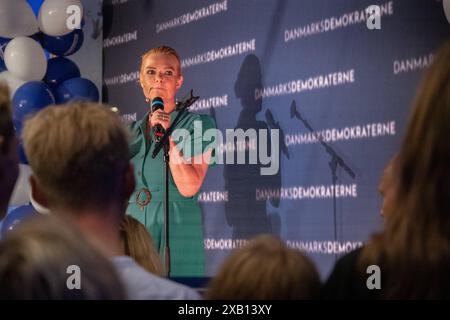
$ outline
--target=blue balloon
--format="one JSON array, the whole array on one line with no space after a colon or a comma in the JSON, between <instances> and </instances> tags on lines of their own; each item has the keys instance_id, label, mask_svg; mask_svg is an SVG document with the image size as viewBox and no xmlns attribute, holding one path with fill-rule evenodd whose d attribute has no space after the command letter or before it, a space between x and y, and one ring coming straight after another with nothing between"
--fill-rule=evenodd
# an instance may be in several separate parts
<instances>
[{"instance_id":1,"label":"blue balloon","mask_svg":"<svg viewBox=\"0 0 450 320\"><path fill-rule=\"evenodd\" d=\"M48 84L54 93L56 91L56 87L60 84L66 80L77 77L80 77L80 71L76 64L72 61L66 58L62 57L56 57L48 60L48 64L46 74L44 78L44 82Z\"/></svg>"},{"instance_id":2,"label":"blue balloon","mask_svg":"<svg viewBox=\"0 0 450 320\"><path fill-rule=\"evenodd\" d=\"M30 81L18 88L14 95L12 100L13 110L13 118L17 133L20 134L23 123L27 116L32 115L48 105L55 103L55 98L48 85L41 81Z\"/></svg>"},{"instance_id":3,"label":"blue balloon","mask_svg":"<svg viewBox=\"0 0 450 320\"><path fill-rule=\"evenodd\" d=\"M41 40L41 45L42 43L43 48L54 54L58 56L68 56L74 53L80 49L84 41L84 37L82 29L75 29L75 30L66 35L60 36L49 36L44 34Z\"/></svg>"},{"instance_id":4,"label":"blue balloon","mask_svg":"<svg viewBox=\"0 0 450 320\"><path fill-rule=\"evenodd\" d=\"M15 119L13 117L13 125L16 132L16 136L18 136L19 137L22 131L23 126L23 122L21 120Z\"/></svg>"},{"instance_id":5,"label":"blue balloon","mask_svg":"<svg viewBox=\"0 0 450 320\"><path fill-rule=\"evenodd\" d=\"M11 39L4 38L0 37L0 72L4 71L7 69L4 61L4 52L7 45Z\"/></svg>"},{"instance_id":6,"label":"blue balloon","mask_svg":"<svg viewBox=\"0 0 450 320\"><path fill-rule=\"evenodd\" d=\"M41 43L42 39L43 39L44 33L43 33L39 31L34 34L30 36L29 37L36 41L36 42Z\"/></svg>"},{"instance_id":7,"label":"blue balloon","mask_svg":"<svg viewBox=\"0 0 450 320\"><path fill-rule=\"evenodd\" d=\"M24 205L19 207L18 207L13 210L7 214L2 223L1 233L3 237L9 232L17 228L17 226L28 218L32 217L37 215L38 213L32 205Z\"/></svg>"},{"instance_id":8,"label":"blue balloon","mask_svg":"<svg viewBox=\"0 0 450 320\"><path fill-rule=\"evenodd\" d=\"M32 9L36 17L38 17L40 8L44 0L27 0L28 3Z\"/></svg>"},{"instance_id":9,"label":"blue balloon","mask_svg":"<svg viewBox=\"0 0 450 320\"><path fill-rule=\"evenodd\" d=\"M3 59L4 58L0 57L0 72L2 72L6 70L7 69Z\"/></svg>"},{"instance_id":10,"label":"blue balloon","mask_svg":"<svg viewBox=\"0 0 450 320\"><path fill-rule=\"evenodd\" d=\"M84 101L99 102L99 92L95 84L91 81L85 78L78 77L67 80L60 84L57 88L57 95L56 97L57 103L65 103L71 101Z\"/></svg>"}]
</instances>

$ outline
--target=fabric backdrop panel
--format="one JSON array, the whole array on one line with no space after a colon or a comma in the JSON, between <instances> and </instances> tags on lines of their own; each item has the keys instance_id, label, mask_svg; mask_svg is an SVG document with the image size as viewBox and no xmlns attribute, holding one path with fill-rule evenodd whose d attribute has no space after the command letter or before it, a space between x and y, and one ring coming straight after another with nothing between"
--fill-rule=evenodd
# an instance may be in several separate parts
<instances>
[{"instance_id":1,"label":"fabric backdrop panel","mask_svg":"<svg viewBox=\"0 0 450 320\"><path fill-rule=\"evenodd\" d=\"M315 261L323 277L327 276L337 257L364 244L374 232L381 230L383 222L380 216L381 198L378 193L378 185L383 168L399 148L416 91L424 71L431 61L436 48L450 37L450 25L446 19L441 1L419 0L268 0L176 1L104 0L104 40L103 99L119 109L124 121L133 121L143 116L148 108L138 83L140 56L152 47L164 44L174 47L181 55L185 81L179 99L191 90L202 98L191 107L191 111L213 116L224 137L218 155L224 155L234 144L226 139L226 129L281 129L279 144L279 170L275 175L261 176L260 171L264 166L259 156L256 164L219 164L209 169L199 199L203 214L208 276L214 275L219 265L232 249L241 246L249 238L260 233L270 233L280 236L289 246L303 251ZM368 29L365 8L377 4L381 10L381 29ZM339 156L350 170L338 165L336 171L336 202L333 201L333 171L329 167L333 154ZM257 150L261 135L247 142L248 153ZM328 148L321 144L317 136L322 137Z\"/></svg>"}]
</instances>

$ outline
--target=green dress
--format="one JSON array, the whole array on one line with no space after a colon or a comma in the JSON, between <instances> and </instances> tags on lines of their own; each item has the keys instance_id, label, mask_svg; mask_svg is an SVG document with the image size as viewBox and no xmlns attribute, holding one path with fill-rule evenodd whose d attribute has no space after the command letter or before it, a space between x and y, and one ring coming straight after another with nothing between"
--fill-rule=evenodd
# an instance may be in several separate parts
<instances>
[{"instance_id":1,"label":"green dress","mask_svg":"<svg viewBox=\"0 0 450 320\"><path fill-rule=\"evenodd\" d=\"M144 118L131 124L132 139L130 144L131 160L134 166L136 181L136 188L129 200L127 212L144 224L151 235L163 261L165 245L164 236L164 177L163 150L160 151L155 159L151 157L155 144L151 138L145 139L145 135L149 136L153 133L148 133L147 126L148 112ZM204 276L205 263L203 239L203 228L201 210L197 203L198 194L191 197L185 197L180 194L170 172L169 187L169 237L171 268L170 276ZM203 141L199 130L200 126L204 133L208 129L215 128L215 123L213 119L206 115L195 114L185 111L175 128L185 130L176 130L171 135L173 139L175 134L180 134L184 138L177 142L177 146L182 152L186 159L204 152L215 146L209 141ZM172 124L178 112L174 110L171 114L171 122ZM185 135L190 134L191 139Z\"/></svg>"}]
</instances>

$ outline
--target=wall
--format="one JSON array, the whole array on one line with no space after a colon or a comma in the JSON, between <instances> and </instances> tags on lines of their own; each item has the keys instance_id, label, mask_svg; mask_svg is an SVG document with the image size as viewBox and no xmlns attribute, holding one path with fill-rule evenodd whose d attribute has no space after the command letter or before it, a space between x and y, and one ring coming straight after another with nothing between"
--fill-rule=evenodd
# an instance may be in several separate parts
<instances>
[{"instance_id":1,"label":"wall","mask_svg":"<svg viewBox=\"0 0 450 320\"><path fill-rule=\"evenodd\" d=\"M382 220L379 214L381 202L377 187L382 170L399 146L415 91L425 68L429 63L437 46L450 36L450 29L440 1L420 0L318 0L176 1L110 0L104 2L104 51L103 88L104 100L117 107L126 121L136 120L143 116L148 108L137 82L140 57L148 48L163 44L175 47L182 57L185 82L180 92L182 97L192 88L204 100L191 107L193 111L212 115L223 133L228 128L281 128L280 172L273 176L260 176L261 161L253 165L217 165L209 170L199 198L203 211L208 275L213 275L219 264L233 247L241 245L248 237L261 232L270 232L281 237L291 246L301 249L315 260L323 276L327 274L339 255L363 244L372 232L382 229ZM381 30L368 30L364 16L364 9L373 3L382 7ZM338 165L336 172L338 195L334 206L332 188L331 154L338 155L349 171ZM325 147L311 135L307 126L324 134ZM294 106L301 116L291 117Z\"/></svg>"}]
</instances>

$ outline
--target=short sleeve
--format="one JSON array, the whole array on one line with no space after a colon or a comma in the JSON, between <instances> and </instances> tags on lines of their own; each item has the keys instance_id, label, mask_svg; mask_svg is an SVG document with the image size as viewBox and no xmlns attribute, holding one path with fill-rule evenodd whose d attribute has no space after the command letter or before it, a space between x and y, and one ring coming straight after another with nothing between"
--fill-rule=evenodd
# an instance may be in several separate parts
<instances>
[{"instance_id":1,"label":"short sleeve","mask_svg":"<svg viewBox=\"0 0 450 320\"><path fill-rule=\"evenodd\" d=\"M211 161L210 164L215 164L217 143L217 131L215 122L211 116L195 114L195 116L186 129L185 133L179 143L177 144L186 160L204 153L212 149Z\"/></svg>"},{"instance_id":2,"label":"short sleeve","mask_svg":"<svg viewBox=\"0 0 450 320\"><path fill-rule=\"evenodd\" d=\"M137 154L138 154L141 148L141 140L140 138L141 134L140 121L135 121L131 123L130 123L128 127L130 134L130 149L129 147L130 153L130 158L132 158Z\"/></svg>"}]
</instances>

